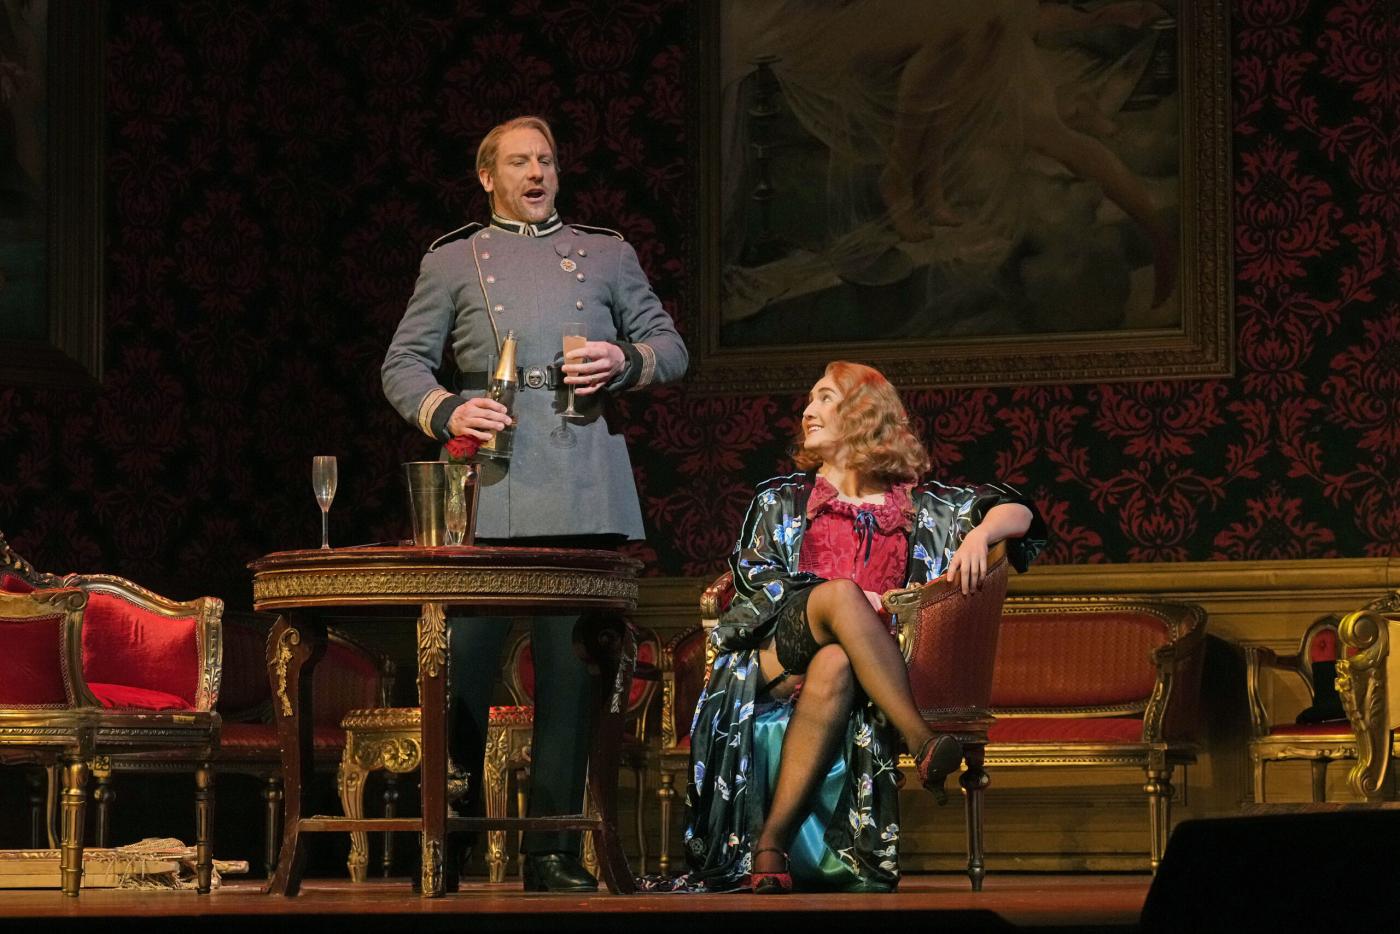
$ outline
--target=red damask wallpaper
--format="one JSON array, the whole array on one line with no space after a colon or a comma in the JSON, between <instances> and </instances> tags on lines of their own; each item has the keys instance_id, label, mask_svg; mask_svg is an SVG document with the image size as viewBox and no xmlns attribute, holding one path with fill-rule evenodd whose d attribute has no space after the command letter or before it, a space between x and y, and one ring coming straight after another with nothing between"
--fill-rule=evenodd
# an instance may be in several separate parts
<instances>
[{"instance_id":1,"label":"red damask wallpaper","mask_svg":"<svg viewBox=\"0 0 1400 934\"><path fill-rule=\"evenodd\" d=\"M320 523L308 476L312 454L339 455L341 486L330 516L333 542L370 542L405 534L397 465L432 453L432 445L401 422L380 394L378 364L412 287L421 251L436 235L482 215L483 201L469 165L479 135L501 117L528 110L551 116L561 139L565 217L624 231L683 331L690 325L693 165L689 164L686 0L395 0L356 6L321 0L182 0L110 4L108 32L108 377L100 393L0 389L0 529L42 568L121 572L177 596L214 593L238 607L251 600L244 562L266 551L315 545ZM1400 539L1400 7L1384 0L1238 0L1233 19L1237 377L1225 380L910 392L906 398L944 478L1002 478L1031 491L1055 532L1048 562L1128 562L1395 554ZM782 463L801 400L795 397L697 398L680 388L629 397L623 403L651 540L637 550L653 574L707 575L726 555L753 484Z\"/></svg>"}]
</instances>

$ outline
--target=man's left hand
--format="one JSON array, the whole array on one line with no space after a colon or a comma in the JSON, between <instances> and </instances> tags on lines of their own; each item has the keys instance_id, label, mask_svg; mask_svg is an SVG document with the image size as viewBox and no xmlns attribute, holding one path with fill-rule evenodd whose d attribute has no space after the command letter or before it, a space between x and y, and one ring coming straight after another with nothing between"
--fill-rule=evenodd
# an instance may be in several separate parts
<instances>
[{"instance_id":1,"label":"man's left hand","mask_svg":"<svg viewBox=\"0 0 1400 934\"><path fill-rule=\"evenodd\" d=\"M586 396L595 393L607 385L625 367L625 358L617 345L604 341L588 341L583 346L565 355L562 369L565 375L564 383L574 387L577 396Z\"/></svg>"}]
</instances>

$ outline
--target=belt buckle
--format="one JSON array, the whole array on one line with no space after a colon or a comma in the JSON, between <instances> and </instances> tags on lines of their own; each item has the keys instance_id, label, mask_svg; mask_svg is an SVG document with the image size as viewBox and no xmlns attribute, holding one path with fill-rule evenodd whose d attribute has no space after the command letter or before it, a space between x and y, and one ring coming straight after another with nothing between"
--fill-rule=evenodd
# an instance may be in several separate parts
<instances>
[{"instance_id":1,"label":"belt buckle","mask_svg":"<svg viewBox=\"0 0 1400 934\"><path fill-rule=\"evenodd\" d=\"M531 366L526 369L524 379L525 385L533 389L540 389L546 387L547 377L545 368L540 366Z\"/></svg>"}]
</instances>

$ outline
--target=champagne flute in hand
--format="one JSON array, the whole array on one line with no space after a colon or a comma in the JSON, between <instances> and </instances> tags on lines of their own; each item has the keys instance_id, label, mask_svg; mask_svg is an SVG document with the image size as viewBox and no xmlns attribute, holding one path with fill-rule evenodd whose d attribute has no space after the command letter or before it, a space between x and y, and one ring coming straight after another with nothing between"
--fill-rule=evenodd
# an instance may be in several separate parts
<instances>
[{"instance_id":1,"label":"champagne flute in hand","mask_svg":"<svg viewBox=\"0 0 1400 934\"><path fill-rule=\"evenodd\" d=\"M573 448L577 443L574 432L570 427L567 420L583 417L575 408L575 391L573 385L567 385L567 407L560 413L561 423L548 435L553 446L564 448ZM570 352L584 347L587 341L584 324L577 322L568 322L562 326L562 344L565 363L571 362L566 358ZM565 377L560 369L561 379Z\"/></svg>"},{"instance_id":2,"label":"champagne flute in hand","mask_svg":"<svg viewBox=\"0 0 1400 934\"><path fill-rule=\"evenodd\" d=\"M313 489L322 513L322 538L321 549L329 551L328 536L328 511L334 498L337 487L337 460L335 456L318 455L313 457L312 473Z\"/></svg>"},{"instance_id":3,"label":"champagne flute in hand","mask_svg":"<svg viewBox=\"0 0 1400 934\"><path fill-rule=\"evenodd\" d=\"M581 349L585 346L587 341L585 327L582 323L572 322L563 324L562 341L563 351L565 362L569 362L567 356L570 352ZM582 414L575 410L575 389L574 385L569 385L567 393L567 406L561 414L563 418L581 418Z\"/></svg>"}]
</instances>

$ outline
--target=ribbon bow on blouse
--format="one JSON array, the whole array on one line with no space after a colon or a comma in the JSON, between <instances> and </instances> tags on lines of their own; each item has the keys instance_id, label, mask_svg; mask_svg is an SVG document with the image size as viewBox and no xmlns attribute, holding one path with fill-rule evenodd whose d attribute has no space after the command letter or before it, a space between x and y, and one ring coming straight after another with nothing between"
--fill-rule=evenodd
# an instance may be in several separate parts
<instances>
[{"instance_id":1,"label":"ribbon bow on blouse","mask_svg":"<svg viewBox=\"0 0 1400 934\"><path fill-rule=\"evenodd\" d=\"M866 509L861 509L856 512L854 519L854 529L857 537L858 547L863 543L864 549L864 555L863 562L868 564L870 557L876 525L876 520L873 512Z\"/></svg>"}]
</instances>

